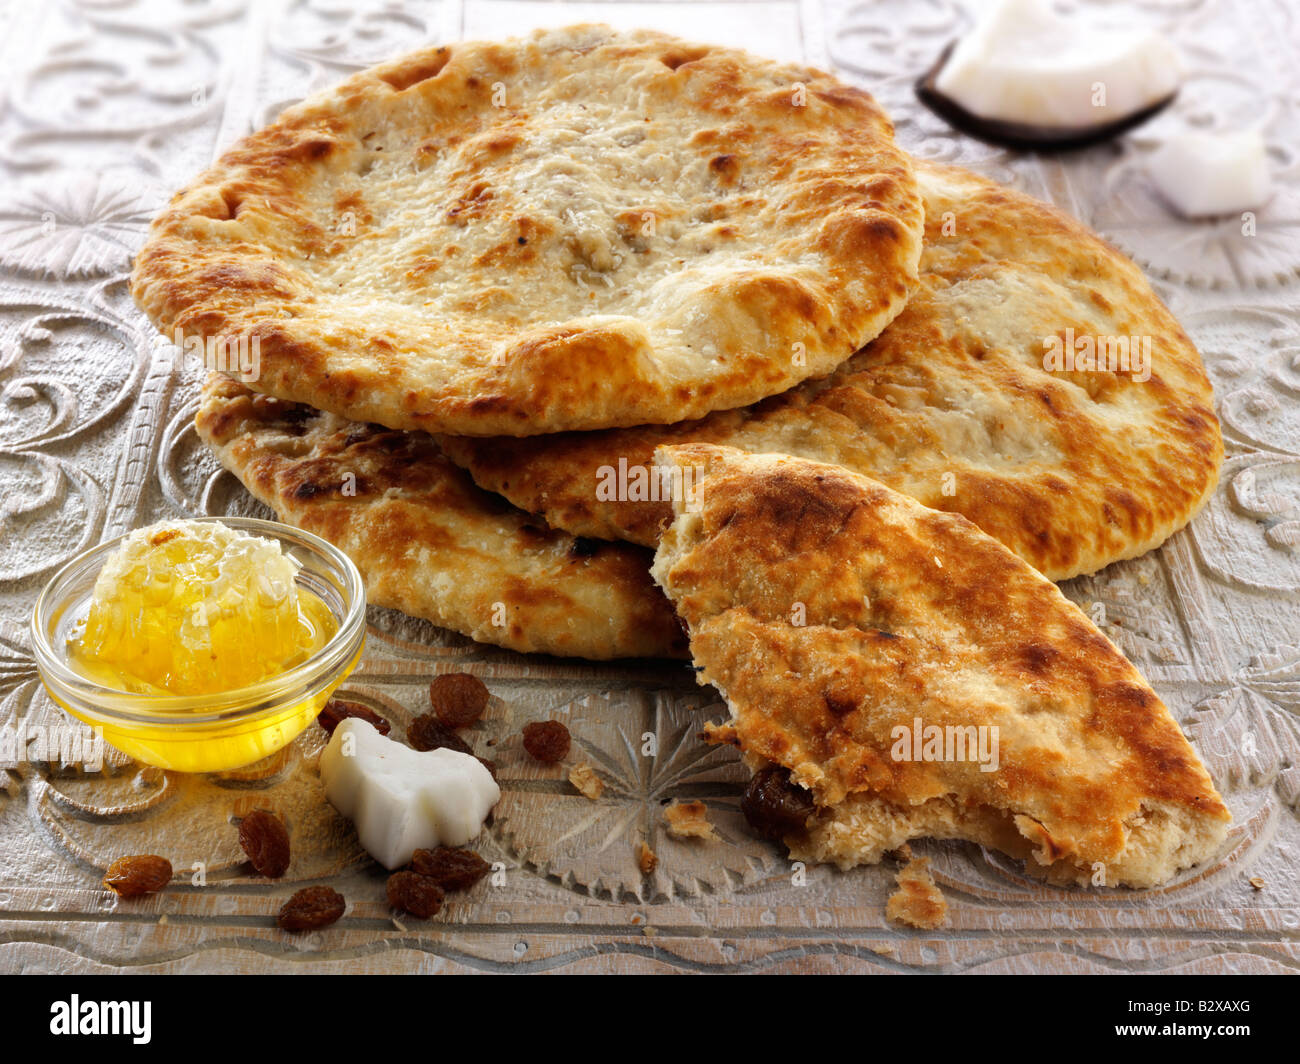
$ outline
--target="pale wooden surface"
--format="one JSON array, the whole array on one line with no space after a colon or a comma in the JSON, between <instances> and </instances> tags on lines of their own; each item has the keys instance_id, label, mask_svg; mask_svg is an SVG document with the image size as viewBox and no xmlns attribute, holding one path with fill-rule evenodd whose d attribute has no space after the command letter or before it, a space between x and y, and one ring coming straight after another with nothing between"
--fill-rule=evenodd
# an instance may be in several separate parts
<instances>
[{"instance_id":1,"label":"pale wooden surface","mask_svg":"<svg viewBox=\"0 0 1300 1064\"><path fill-rule=\"evenodd\" d=\"M1149 677L1190 731L1237 819L1223 860L1156 892L1053 892L1027 881L1003 858L962 845L926 845L951 904L950 926L926 935L892 928L883 919L894 870L813 871L797 886L782 853L747 836L735 805L741 773L727 753L702 748L693 735L720 707L681 667L616 667L524 660L383 612L373 612L369 653L347 688L402 723L421 710L432 671L460 667L482 674L497 697L474 742L501 765L506 795L481 850L505 866L504 882L457 899L442 919L396 926L383 899L383 880L319 796L314 727L283 757L245 773L145 781L129 763L99 771L21 759L0 763L0 969L7 971L1095 971L1290 971L1300 966L1300 768L1300 181L1296 14L1292 4L1179 1L1131 5L1178 40L1197 74L1173 112L1123 143L1040 163L962 140L914 103L910 81L965 23L958 5L909 2L538 3L533 0L465 0L427 4L84 1L12 6L3 40L0 171L0 727L57 720L36 679L24 629L37 591L56 565L87 545L165 515L251 511L246 495L205 453L192 432L195 373L178 370L124 292L129 258L153 209L222 147L298 96L356 67L427 41L504 33L587 18L662 28L830 66L879 95L911 150L962 163L1060 203L1135 254L1201 347L1214 380L1231 459L1208 511L1162 550L1066 587L1079 603L1103 605L1107 631ZM1176 124L1230 127L1261 124L1281 189L1247 238L1236 224L1190 226L1171 217L1145 185L1138 161L1151 136ZM566 713L581 748L609 785L599 804L570 794L558 771L539 771L508 739L524 720ZM266 885L242 868L231 816L251 804L274 804L292 824L296 853L289 878ZM180 872L203 861L207 886L177 886L160 898L119 904L97 886L102 868L118 854L166 852ZM349 915L330 931L294 939L270 926L277 905L301 881L330 881L350 899ZM728 844L708 847L664 839L658 810L672 796L702 796ZM633 845L644 836L660 854L659 871L645 878L634 868ZM639 754L646 731L658 737L657 757Z\"/></svg>"}]
</instances>

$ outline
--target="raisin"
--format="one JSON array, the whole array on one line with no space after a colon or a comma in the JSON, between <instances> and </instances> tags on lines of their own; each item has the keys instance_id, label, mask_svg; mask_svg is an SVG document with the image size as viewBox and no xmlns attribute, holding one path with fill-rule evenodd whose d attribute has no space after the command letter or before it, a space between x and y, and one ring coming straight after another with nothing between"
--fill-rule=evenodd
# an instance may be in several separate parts
<instances>
[{"instance_id":1,"label":"raisin","mask_svg":"<svg viewBox=\"0 0 1300 1064\"><path fill-rule=\"evenodd\" d=\"M431 714L423 714L413 720L407 730L408 743L416 750L423 751L445 748L472 755L472 748L453 731L442 724Z\"/></svg>"},{"instance_id":2,"label":"raisin","mask_svg":"<svg viewBox=\"0 0 1300 1064\"><path fill-rule=\"evenodd\" d=\"M316 722L331 736L335 729L344 719L353 718L364 720L372 724L381 735L388 735L391 730L390 722L370 708L360 703L339 699L330 699L318 717Z\"/></svg>"},{"instance_id":3,"label":"raisin","mask_svg":"<svg viewBox=\"0 0 1300 1064\"><path fill-rule=\"evenodd\" d=\"M465 673L456 673L436 677L430 684L429 694L433 713L441 723L452 728L465 727L478 721L486 708L489 698L489 691L479 678Z\"/></svg>"},{"instance_id":4,"label":"raisin","mask_svg":"<svg viewBox=\"0 0 1300 1064\"><path fill-rule=\"evenodd\" d=\"M811 793L792 782L789 771L781 766L772 765L761 770L752 777L742 796L741 809L749 825L761 836L778 840L789 834L803 831L808 817L816 810Z\"/></svg>"},{"instance_id":5,"label":"raisin","mask_svg":"<svg viewBox=\"0 0 1300 1064\"><path fill-rule=\"evenodd\" d=\"M423 849L414 851L410 867L414 872L432 879L443 890L447 892L466 890L472 887L490 871L491 866L482 857L470 850L440 847L431 850Z\"/></svg>"},{"instance_id":6,"label":"raisin","mask_svg":"<svg viewBox=\"0 0 1300 1064\"><path fill-rule=\"evenodd\" d=\"M253 867L261 875L271 878L278 878L284 874L290 863L290 842L287 830L280 819L266 810L256 809L244 817L239 827L239 842Z\"/></svg>"},{"instance_id":7,"label":"raisin","mask_svg":"<svg viewBox=\"0 0 1300 1064\"><path fill-rule=\"evenodd\" d=\"M524 726L522 733L524 749L536 760L547 763L554 763L563 760L570 751L570 733L563 723L557 721L531 722Z\"/></svg>"},{"instance_id":8,"label":"raisin","mask_svg":"<svg viewBox=\"0 0 1300 1064\"><path fill-rule=\"evenodd\" d=\"M414 871L404 870L392 874L387 881L386 893L389 904L394 908L426 920L440 911L444 898L443 890L434 879Z\"/></svg>"},{"instance_id":9,"label":"raisin","mask_svg":"<svg viewBox=\"0 0 1300 1064\"><path fill-rule=\"evenodd\" d=\"M339 892L327 886L313 886L299 890L289 898L281 908L277 916L277 924L281 929L294 932L316 930L332 924L341 918L346 908L346 901Z\"/></svg>"},{"instance_id":10,"label":"raisin","mask_svg":"<svg viewBox=\"0 0 1300 1064\"><path fill-rule=\"evenodd\" d=\"M103 883L120 897L134 897L158 892L164 889L170 882L173 872L170 862L161 856L153 855L133 855L123 857L113 862L106 871Z\"/></svg>"}]
</instances>

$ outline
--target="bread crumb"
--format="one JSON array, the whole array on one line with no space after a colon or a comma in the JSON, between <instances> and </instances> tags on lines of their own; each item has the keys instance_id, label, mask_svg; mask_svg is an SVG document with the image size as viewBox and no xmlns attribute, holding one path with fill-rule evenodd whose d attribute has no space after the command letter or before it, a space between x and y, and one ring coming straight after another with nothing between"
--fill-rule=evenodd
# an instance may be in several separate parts
<instances>
[{"instance_id":1,"label":"bread crumb","mask_svg":"<svg viewBox=\"0 0 1300 1064\"><path fill-rule=\"evenodd\" d=\"M655 937L658 933L657 929L652 926L648 925L641 930L644 937L651 938Z\"/></svg>"},{"instance_id":2,"label":"bread crumb","mask_svg":"<svg viewBox=\"0 0 1300 1064\"><path fill-rule=\"evenodd\" d=\"M929 869L929 858L913 857L897 874L898 889L887 901L886 916L894 922L921 929L933 930L943 925L947 917L947 903L934 881Z\"/></svg>"},{"instance_id":3,"label":"bread crumb","mask_svg":"<svg viewBox=\"0 0 1300 1064\"><path fill-rule=\"evenodd\" d=\"M670 836L677 839L698 838L713 841L720 841L712 825L707 818L707 809L703 801L682 802L675 800L664 809L663 815Z\"/></svg>"},{"instance_id":4,"label":"bread crumb","mask_svg":"<svg viewBox=\"0 0 1300 1064\"><path fill-rule=\"evenodd\" d=\"M1266 884L1265 880L1262 877L1257 876L1249 878L1248 882L1255 891L1262 891Z\"/></svg>"},{"instance_id":5,"label":"bread crumb","mask_svg":"<svg viewBox=\"0 0 1300 1064\"><path fill-rule=\"evenodd\" d=\"M605 785L589 763L583 762L574 766L570 771L568 777L571 784L582 794L590 800L597 800L603 793Z\"/></svg>"},{"instance_id":6,"label":"bread crumb","mask_svg":"<svg viewBox=\"0 0 1300 1064\"><path fill-rule=\"evenodd\" d=\"M697 737L711 745L728 745L739 747L740 743L739 736L734 726L729 723L722 723L706 722L703 729Z\"/></svg>"},{"instance_id":7,"label":"bread crumb","mask_svg":"<svg viewBox=\"0 0 1300 1064\"><path fill-rule=\"evenodd\" d=\"M644 840L638 844L637 853L637 863L642 874L649 875L654 872L658 862L657 856Z\"/></svg>"}]
</instances>

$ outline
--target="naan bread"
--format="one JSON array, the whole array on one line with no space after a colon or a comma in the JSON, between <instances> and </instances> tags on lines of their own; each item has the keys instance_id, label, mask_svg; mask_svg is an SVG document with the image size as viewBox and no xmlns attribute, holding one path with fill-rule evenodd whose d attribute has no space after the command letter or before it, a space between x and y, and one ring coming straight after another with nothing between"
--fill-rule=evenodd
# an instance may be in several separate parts
<instances>
[{"instance_id":1,"label":"naan bread","mask_svg":"<svg viewBox=\"0 0 1300 1064\"><path fill-rule=\"evenodd\" d=\"M578 539L544 528L497 497L477 489L467 475L444 458L428 435L391 431L258 395L216 374L209 379L196 422L199 434L254 496L273 509L283 521L323 537L345 551L360 568L371 604L395 608L484 642L522 651L600 659L636 656L681 656L684 640L671 608L648 576L650 553L643 548Z\"/></svg>"},{"instance_id":2,"label":"naan bread","mask_svg":"<svg viewBox=\"0 0 1300 1064\"><path fill-rule=\"evenodd\" d=\"M928 219L920 288L886 332L832 375L746 409L719 413L691 424L555 436L544 440L445 440L448 456L470 469L478 484L576 534L654 544L672 509L647 475L656 445L701 441L834 463L875 478L933 508L963 514L1053 580L1068 578L1156 547L1191 518L1214 490L1223 449L1209 382L1193 345L1133 264L1077 222L1046 205L955 168L918 163ZM1150 379L1142 383L1124 372L1047 372L1044 339L1068 335L1146 337L1151 339Z\"/></svg>"},{"instance_id":3,"label":"naan bread","mask_svg":"<svg viewBox=\"0 0 1300 1064\"><path fill-rule=\"evenodd\" d=\"M871 863L915 836L967 839L1005 851L1052 880L1113 885L1150 886L1217 853L1230 817L1207 772L1164 705L1129 662L1054 585L962 517L930 510L877 482L835 466L696 444L661 449L663 466L683 472L674 522L660 541L653 572L689 628L691 653L705 682L724 693L734 719L714 737L738 743L754 764L784 765L817 803L804 832L786 837L794 858L850 865ZM924 760L930 727L964 729L953 736L976 740L975 726L997 728L983 737L995 771L982 771L977 747L954 743L944 753L969 760ZM911 761L897 744L921 728Z\"/></svg>"},{"instance_id":4,"label":"naan bread","mask_svg":"<svg viewBox=\"0 0 1300 1064\"><path fill-rule=\"evenodd\" d=\"M395 428L479 435L516 435L677 420L755 401L835 368L900 312L916 275L924 217L909 158L893 142L891 123L870 96L817 71L651 33L586 25L495 43L462 43L427 49L362 72L284 112L274 124L239 143L160 214L135 262L132 293L164 334L257 340L261 357L255 390Z\"/></svg>"}]
</instances>

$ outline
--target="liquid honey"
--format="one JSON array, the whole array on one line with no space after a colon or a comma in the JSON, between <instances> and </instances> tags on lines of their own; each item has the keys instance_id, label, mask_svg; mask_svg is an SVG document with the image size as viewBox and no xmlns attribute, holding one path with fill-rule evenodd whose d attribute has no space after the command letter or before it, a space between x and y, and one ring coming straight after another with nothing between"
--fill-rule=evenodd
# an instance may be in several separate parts
<instances>
[{"instance_id":1,"label":"liquid honey","mask_svg":"<svg viewBox=\"0 0 1300 1064\"><path fill-rule=\"evenodd\" d=\"M68 642L68 664L105 689L144 695L193 696L157 722L103 723L105 740L124 752L153 764L184 771L210 771L250 764L287 744L317 716L331 692L356 663L351 661L322 691L258 713L232 713L229 720L199 723L185 718L209 716L204 697L224 694L275 677L305 662L328 643L338 630L333 613L320 597L295 582L298 565L275 541L246 535L217 523L172 522L135 532L105 564L97 580L88 613Z\"/></svg>"}]
</instances>

